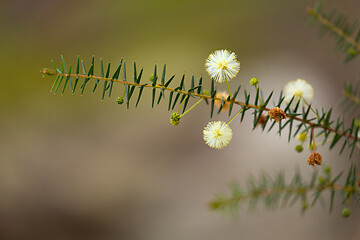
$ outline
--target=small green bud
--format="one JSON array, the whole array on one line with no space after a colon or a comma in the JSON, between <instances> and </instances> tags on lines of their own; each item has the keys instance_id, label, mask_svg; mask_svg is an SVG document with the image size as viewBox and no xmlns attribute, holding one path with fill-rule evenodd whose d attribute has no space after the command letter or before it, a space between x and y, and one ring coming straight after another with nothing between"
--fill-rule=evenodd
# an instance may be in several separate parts
<instances>
[{"instance_id":1,"label":"small green bud","mask_svg":"<svg viewBox=\"0 0 360 240\"><path fill-rule=\"evenodd\" d=\"M154 80L154 74L151 74L149 78L149 79L152 83Z\"/></svg>"},{"instance_id":2,"label":"small green bud","mask_svg":"<svg viewBox=\"0 0 360 240\"><path fill-rule=\"evenodd\" d=\"M296 151L300 153L301 151L302 153L303 149L302 145L297 145L295 148Z\"/></svg>"},{"instance_id":3,"label":"small green bud","mask_svg":"<svg viewBox=\"0 0 360 240\"><path fill-rule=\"evenodd\" d=\"M302 133L297 136L297 139L302 142L304 142L305 141L307 137L307 133L305 132Z\"/></svg>"},{"instance_id":4,"label":"small green bud","mask_svg":"<svg viewBox=\"0 0 360 240\"><path fill-rule=\"evenodd\" d=\"M328 174L331 172L331 167L327 165L325 167L324 165L323 171Z\"/></svg>"},{"instance_id":5,"label":"small green bud","mask_svg":"<svg viewBox=\"0 0 360 240\"><path fill-rule=\"evenodd\" d=\"M207 90L203 90L203 95L209 95L209 92Z\"/></svg>"},{"instance_id":6,"label":"small green bud","mask_svg":"<svg viewBox=\"0 0 360 240\"><path fill-rule=\"evenodd\" d=\"M123 97L118 97L116 100L118 104L123 104L124 102L124 101Z\"/></svg>"},{"instance_id":7,"label":"small green bud","mask_svg":"<svg viewBox=\"0 0 360 240\"><path fill-rule=\"evenodd\" d=\"M302 210L306 210L308 207L308 203L305 201L303 201L302 204Z\"/></svg>"},{"instance_id":8,"label":"small green bud","mask_svg":"<svg viewBox=\"0 0 360 240\"><path fill-rule=\"evenodd\" d=\"M347 50L348 55L354 56L358 54L358 51L352 47L349 47Z\"/></svg>"},{"instance_id":9,"label":"small green bud","mask_svg":"<svg viewBox=\"0 0 360 240\"><path fill-rule=\"evenodd\" d=\"M171 116L170 121L173 126L174 124L174 126L179 124L180 122L181 116L176 112L172 113Z\"/></svg>"},{"instance_id":10,"label":"small green bud","mask_svg":"<svg viewBox=\"0 0 360 240\"><path fill-rule=\"evenodd\" d=\"M350 209L348 208L344 208L342 211L342 215L345 219L346 218L350 216Z\"/></svg>"},{"instance_id":11,"label":"small green bud","mask_svg":"<svg viewBox=\"0 0 360 240\"><path fill-rule=\"evenodd\" d=\"M312 143L308 145L308 149L312 151L314 148L314 146L313 141ZM315 150L317 146L316 145L315 143Z\"/></svg>"},{"instance_id":12,"label":"small green bud","mask_svg":"<svg viewBox=\"0 0 360 240\"><path fill-rule=\"evenodd\" d=\"M354 125L356 128L360 128L360 119L355 119L354 121Z\"/></svg>"},{"instance_id":13,"label":"small green bud","mask_svg":"<svg viewBox=\"0 0 360 240\"><path fill-rule=\"evenodd\" d=\"M54 71L51 69L45 68L40 71L43 75L44 77L45 75L50 76L55 75L55 71Z\"/></svg>"},{"instance_id":14,"label":"small green bud","mask_svg":"<svg viewBox=\"0 0 360 240\"><path fill-rule=\"evenodd\" d=\"M222 204L221 202L217 201L211 201L208 205L211 210L219 210L217 209L221 208Z\"/></svg>"},{"instance_id":15,"label":"small green bud","mask_svg":"<svg viewBox=\"0 0 360 240\"><path fill-rule=\"evenodd\" d=\"M319 176L318 181L323 184L325 183L325 181L324 177L320 177Z\"/></svg>"},{"instance_id":16,"label":"small green bud","mask_svg":"<svg viewBox=\"0 0 360 240\"><path fill-rule=\"evenodd\" d=\"M252 86L256 86L259 82L258 78L254 77L252 79L251 77L250 83Z\"/></svg>"}]
</instances>

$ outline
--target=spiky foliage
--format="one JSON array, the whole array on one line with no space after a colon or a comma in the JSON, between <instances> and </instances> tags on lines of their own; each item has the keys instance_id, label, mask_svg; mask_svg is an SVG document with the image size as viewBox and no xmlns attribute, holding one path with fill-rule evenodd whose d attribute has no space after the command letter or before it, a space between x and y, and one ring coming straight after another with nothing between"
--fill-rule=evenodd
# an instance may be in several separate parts
<instances>
[{"instance_id":1,"label":"spiky foliage","mask_svg":"<svg viewBox=\"0 0 360 240\"><path fill-rule=\"evenodd\" d=\"M346 55L344 62L348 62L360 54L360 30L359 21L357 20L351 24L347 21L347 17L343 14L337 14L335 8L326 13L322 10L322 5L318 3L312 8L308 8L307 11L311 16L311 21L318 24L320 37L326 33L330 34L335 38L336 49L344 51ZM360 121L356 118L359 118L358 109L360 105L360 101L358 92L359 82L358 80L353 83L344 82L344 90L342 91L343 97L339 102L339 104L342 108L343 112L349 114L353 117L352 124L357 129L360 125ZM351 147L352 152L356 144L354 142ZM342 149L349 143L346 140Z\"/></svg>"},{"instance_id":2,"label":"spiky foliage","mask_svg":"<svg viewBox=\"0 0 360 240\"><path fill-rule=\"evenodd\" d=\"M316 204L321 197L326 192L330 192L330 198L329 209L331 214L336 194L342 198L342 203L347 210L352 198L360 204L360 188L359 184L360 180L356 173L356 166L352 164L347 174L345 182L341 182L342 172L334 176L329 166L323 167L323 172L319 177L318 170L314 171L310 180L306 182L298 169L292 180L286 184L284 173L278 173L275 177L271 177L266 173L262 173L258 179L252 176L248 179L247 186L243 188L236 183L232 184L230 195L222 194L218 194L209 204L210 209L215 210L226 210L232 212L239 209L242 205L247 202L250 210L254 210L257 206L259 201L262 201L266 209L275 209L279 207L291 206L297 202L301 202L301 211L304 212Z\"/></svg>"},{"instance_id":3,"label":"spiky foliage","mask_svg":"<svg viewBox=\"0 0 360 240\"><path fill-rule=\"evenodd\" d=\"M195 81L195 77L191 76L189 89L185 87L185 73L181 78L178 84L170 89L170 84L175 82L175 74L168 79L166 77L166 65L163 66L160 79L158 80L157 66L155 64L152 76L152 83L141 83L143 72L142 68L138 74L136 62L133 65L133 74L132 81L128 81L126 63L122 58L115 69L114 73L110 75L110 62L108 64L105 72L102 59L100 59L100 75L94 75L95 69L95 61L93 56L88 72L83 61L78 57L76 61L76 69L75 73L71 73L72 67L68 67L63 57L61 57L60 69L54 66L54 70L44 69L41 71L46 75L51 75L55 76L55 80L51 88L52 92L57 93L62 85L61 94L68 88L73 94L79 87L82 95L87 85L93 83L92 93L99 89L100 81L103 81L101 91L101 98L110 97L115 83L123 85L125 96L124 101L129 109L131 100L135 93L135 89L138 89L138 94L135 106L136 108L140 102L144 89L151 89L151 106L154 107L155 101L158 105L168 94L168 110L173 110L178 103L182 113L185 112L191 99L203 99L210 103L210 117L214 116L214 105L215 101L221 102L220 108L217 112L219 115L225 103L229 104L229 116L231 116L235 105L239 108L238 113L240 117L239 121L242 122L246 113L251 110L253 117L253 129L257 126L264 113L268 112L272 108L269 108L270 102L273 98L273 92L264 98L263 93L258 86L256 90L255 98L251 99L251 94L247 90L243 89L243 97L241 97L241 83L236 89L231 99L230 96L226 99L216 97L217 91L214 78L210 82L210 91L204 93L204 87L202 77ZM309 140L309 145L314 144L315 138L320 139L323 144L330 142L329 147L331 149L343 139L342 146L340 150L340 155L347 146L350 150L349 158L352 156L355 146L358 141L358 135L359 127L352 123L350 127L346 127L343 119L339 116L335 121L331 117L332 109L326 110L314 110L311 105L305 106L302 104L300 98L294 105L295 97L285 104L283 95L280 91L280 96L272 105L283 109L286 116L285 122L275 123L267 114L262 125L263 132L266 128L268 132L274 129L274 125L278 125L278 134L281 135L284 129L288 127L288 142L299 133L304 132L311 132ZM83 78L82 85L77 83ZM245 99L243 101L237 100L242 98ZM122 78L119 77L122 70ZM79 72L81 67L82 73Z\"/></svg>"},{"instance_id":4,"label":"spiky foliage","mask_svg":"<svg viewBox=\"0 0 360 240\"><path fill-rule=\"evenodd\" d=\"M307 8L308 13L312 16L311 21L312 22L317 24L319 29L319 38L325 34L329 34L333 36L336 44L336 49L340 50L345 52L346 56L344 61L347 62L359 55L360 51L360 32L359 21L354 21L353 23L349 23L346 16L342 14L337 14L335 8L328 12L323 12L321 4L316 3L313 8Z\"/></svg>"},{"instance_id":5,"label":"spiky foliage","mask_svg":"<svg viewBox=\"0 0 360 240\"><path fill-rule=\"evenodd\" d=\"M344 113L350 114L355 117L359 119L360 115L358 111L360 106L360 93L358 92L360 80L357 80L353 83L345 82L344 84L344 88L342 92L343 97L340 99L339 104L342 108Z\"/></svg>"}]
</instances>

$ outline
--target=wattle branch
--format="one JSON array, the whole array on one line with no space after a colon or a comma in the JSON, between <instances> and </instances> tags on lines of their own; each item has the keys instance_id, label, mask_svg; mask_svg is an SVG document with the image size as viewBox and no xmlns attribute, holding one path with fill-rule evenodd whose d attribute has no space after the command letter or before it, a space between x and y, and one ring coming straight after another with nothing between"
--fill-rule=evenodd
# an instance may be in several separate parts
<instances>
[{"instance_id":1,"label":"wattle branch","mask_svg":"<svg viewBox=\"0 0 360 240\"><path fill-rule=\"evenodd\" d=\"M349 207L352 198L360 202L360 178L356 172L356 167L353 163L350 168L344 183L340 183L340 179L344 172L342 172L333 177L329 165L323 168L324 175L318 177L318 171L314 171L310 181L304 181L302 176L298 170L290 183L286 183L283 172L278 174L272 178L267 174L263 173L256 180L253 176L248 180L247 187L243 188L236 184L232 184L230 195L218 194L209 204L210 209L215 210L227 210L238 209L243 203L248 202L250 209L254 209L260 199L263 201L265 207L269 209L273 209L280 206L292 205L300 200L302 204L301 210L304 212L310 207L314 206L325 190L330 191L330 204L329 208L331 213L333 206L335 193L342 197L342 202L345 207L343 211L343 216L348 217L350 213Z\"/></svg>"},{"instance_id":2,"label":"wattle branch","mask_svg":"<svg viewBox=\"0 0 360 240\"><path fill-rule=\"evenodd\" d=\"M76 78L93 79L102 80L110 82L115 82L132 86L139 87L157 89L161 89L172 92L177 93L183 94L187 96L191 96L215 101L221 101L225 103L239 105L246 109L256 109L260 111L268 111L271 109L264 106L268 105L269 99L263 104L256 105L243 102L232 99L224 99L214 96L199 93L191 92L184 90L171 88L161 84L151 85L153 84L142 84L134 82L130 82L118 79L113 79L113 78L89 75L81 74L73 74L54 72L49 72L49 69L43 69L42 72L46 75L50 75L61 76L66 78L71 77ZM325 112L322 117L320 122L316 123L311 121L315 119L311 119L303 118L296 116L300 114L294 113L286 113L286 118L290 119L295 120L308 126L309 129L314 128L321 128L329 133L333 133L339 136L343 136L349 139L353 139L354 141L358 141L358 136L352 135L349 130L343 131L338 128L333 128L329 126L329 119L326 121L322 121L330 117L329 111L326 116ZM289 110L288 106L285 110Z\"/></svg>"},{"instance_id":3,"label":"wattle branch","mask_svg":"<svg viewBox=\"0 0 360 240\"><path fill-rule=\"evenodd\" d=\"M327 13L322 12L321 4L315 4L314 8L308 7L307 10L308 14L312 16L312 20L318 21L319 25L319 30L320 36L326 32L327 32L335 36L335 40L337 48L345 51L346 55L345 62L350 60L359 55L360 51L360 31L358 22L355 21L353 24L348 23L345 15L339 14L334 14L336 13L335 9L334 9Z\"/></svg>"},{"instance_id":4,"label":"wattle branch","mask_svg":"<svg viewBox=\"0 0 360 240\"><path fill-rule=\"evenodd\" d=\"M355 48L359 51L360 51L360 44L357 42L355 40L352 36L348 35L344 30L338 27L333 24L326 18L322 15L315 11L314 10L313 8L308 7L307 10L308 13L318 20L323 24L333 31L336 34L342 37Z\"/></svg>"}]
</instances>

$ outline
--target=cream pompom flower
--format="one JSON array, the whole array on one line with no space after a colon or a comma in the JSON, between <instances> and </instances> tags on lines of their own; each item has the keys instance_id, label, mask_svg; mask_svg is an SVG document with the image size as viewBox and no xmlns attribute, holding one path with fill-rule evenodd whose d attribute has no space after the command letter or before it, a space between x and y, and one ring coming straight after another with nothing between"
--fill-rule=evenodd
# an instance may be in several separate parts
<instances>
[{"instance_id":1,"label":"cream pompom flower","mask_svg":"<svg viewBox=\"0 0 360 240\"><path fill-rule=\"evenodd\" d=\"M232 78L236 77L236 76L240 69L240 64L237 60L237 58L234 52L230 52L227 50L217 50L209 55L209 56L206 60L206 69L210 76L220 83L231 80Z\"/></svg>"},{"instance_id":2,"label":"cream pompom flower","mask_svg":"<svg viewBox=\"0 0 360 240\"><path fill-rule=\"evenodd\" d=\"M228 145L230 142L232 138L232 130L228 125L227 123L220 121L212 121L214 122L209 122L203 131L203 136L204 140L210 147L220 149Z\"/></svg>"},{"instance_id":3,"label":"cream pompom flower","mask_svg":"<svg viewBox=\"0 0 360 240\"><path fill-rule=\"evenodd\" d=\"M300 79L296 79L298 80L288 82L285 86L284 88L285 102L290 102L294 95L295 97L293 103L295 103L300 99L304 100L306 104L307 103L310 103L312 100L314 96L314 90L311 84L309 84L306 80Z\"/></svg>"}]
</instances>

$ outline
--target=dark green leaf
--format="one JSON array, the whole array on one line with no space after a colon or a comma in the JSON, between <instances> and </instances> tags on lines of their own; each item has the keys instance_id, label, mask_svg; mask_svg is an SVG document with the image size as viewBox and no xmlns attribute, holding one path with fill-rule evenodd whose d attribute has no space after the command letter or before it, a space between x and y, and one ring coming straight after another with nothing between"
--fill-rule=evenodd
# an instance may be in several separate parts
<instances>
[{"instance_id":1,"label":"dark green leaf","mask_svg":"<svg viewBox=\"0 0 360 240\"><path fill-rule=\"evenodd\" d=\"M187 95L184 101L185 101L183 107L183 109L182 113L184 113L186 109L189 99L189 95Z\"/></svg>"},{"instance_id":2,"label":"dark green leaf","mask_svg":"<svg viewBox=\"0 0 360 240\"><path fill-rule=\"evenodd\" d=\"M172 90L169 95L169 102L168 107L168 111L170 111L172 100L173 94Z\"/></svg>"},{"instance_id":3,"label":"dark green leaf","mask_svg":"<svg viewBox=\"0 0 360 240\"><path fill-rule=\"evenodd\" d=\"M68 72L68 76L67 76L63 87L62 94L64 93L66 87L68 82L69 82L70 88L72 90L71 75L70 76L71 72L71 65Z\"/></svg>"},{"instance_id":4,"label":"dark green leaf","mask_svg":"<svg viewBox=\"0 0 360 240\"><path fill-rule=\"evenodd\" d=\"M139 102L144 88L146 84L142 85L140 87L138 98L136 103L136 107L137 107Z\"/></svg>"},{"instance_id":5,"label":"dark green leaf","mask_svg":"<svg viewBox=\"0 0 360 240\"><path fill-rule=\"evenodd\" d=\"M153 81L152 86L154 87L156 85L157 81L157 68L156 64L155 64L153 76Z\"/></svg>"},{"instance_id":6,"label":"dark green leaf","mask_svg":"<svg viewBox=\"0 0 360 240\"><path fill-rule=\"evenodd\" d=\"M198 86L200 86L197 90L197 94L201 94L202 92L202 77L200 77L198 81Z\"/></svg>"},{"instance_id":7,"label":"dark green leaf","mask_svg":"<svg viewBox=\"0 0 360 240\"><path fill-rule=\"evenodd\" d=\"M273 91L272 91L265 102L264 101L263 107L266 107L270 100L273 94Z\"/></svg>"},{"instance_id":8,"label":"dark green leaf","mask_svg":"<svg viewBox=\"0 0 360 240\"><path fill-rule=\"evenodd\" d=\"M211 103L211 107L210 118L212 118L213 114L214 105L214 101L212 98Z\"/></svg>"},{"instance_id":9,"label":"dark green leaf","mask_svg":"<svg viewBox=\"0 0 360 240\"><path fill-rule=\"evenodd\" d=\"M174 79L175 75L174 75L166 82L165 87L168 87L172 80Z\"/></svg>"},{"instance_id":10,"label":"dark green leaf","mask_svg":"<svg viewBox=\"0 0 360 240\"><path fill-rule=\"evenodd\" d=\"M171 109L173 110L179 98L180 94L181 93L177 93L177 95L175 97L172 108Z\"/></svg>"},{"instance_id":11,"label":"dark green leaf","mask_svg":"<svg viewBox=\"0 0 360 240\"><path fill-rule=\"evenodd\" d=\"M64 67L65 71L65 73L69 73L66 63L63 57L63 55L61 55L62 63Z\"/></svg>"}]
</instances>

